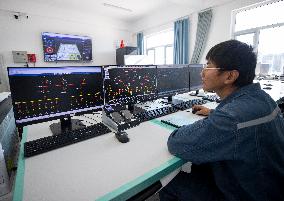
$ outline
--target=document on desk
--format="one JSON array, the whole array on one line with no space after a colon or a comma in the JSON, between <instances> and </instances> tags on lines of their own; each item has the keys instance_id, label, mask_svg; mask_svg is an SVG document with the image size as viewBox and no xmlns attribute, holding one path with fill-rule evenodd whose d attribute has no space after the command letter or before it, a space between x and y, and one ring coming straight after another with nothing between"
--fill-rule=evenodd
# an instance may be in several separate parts
<instances>
[{"instance_id":1,"label":"document on desk","mask_svg":"<svg viewBox=\"0 0 284 201\"><path fill-rule=\"evenodd\" d=\"M178 128L184 125L188 125L193 123L201 119L203 119L207 116L204 116L193 114L191 109L187 109L189 110L179 111L176 113L172 114L162 117L159 118L160 121L167 124L172 126ZM211 102L204 104L204 106L210 109L212 109L216 108L219 103L214 102Z\"/></svg>"},{"instance_id":2,"label":"document on desk","mask_svg":"<svg viewBox=\"0 0 284 201\"><path fill-rule=\"evenodd\" d=\"M188 112L190 114L185 114L183 113L174 115L169 117L162 120L163 123L166 123L173 126L178 128L184 125L188 125L193 123L197 121L206 117L202 116L191 114ZM193 116L195 117L192 117Z\"/></svg>"}]
</instances>

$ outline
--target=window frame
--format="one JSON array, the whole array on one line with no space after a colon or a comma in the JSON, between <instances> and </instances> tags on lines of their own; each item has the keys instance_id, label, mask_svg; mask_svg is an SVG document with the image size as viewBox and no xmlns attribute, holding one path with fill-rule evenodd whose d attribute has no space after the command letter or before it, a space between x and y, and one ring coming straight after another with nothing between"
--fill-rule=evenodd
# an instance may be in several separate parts
<instances>
[{"instance_id":1,"label":"window frame","mask_svg":"<svg viewBox=\"0 0 284 201\"><path fill-rule=\"evenodd\" d=\"M146 46L148 45L147 42L147 38L151 37L151 36L160 34L166 32L174 31L174 29L172 28L168 28L170 29L167 29L144 36L144 42L145 40L144 45L145 43L144 48L144 52L147 56L148 55L148 51L153 50L154 52L154 65L156 62L156 53L155 48L162 47L163 47L164 52L164 56L163 61L164 59L164 63L165 65L167 60L166 57L166 49L167 47L171 47L173 48L174 39L173 38L173 43L167 43L163 45L160 45L149 48Z\"/></svg>"},{"instance_id":2,"label":"window frame","mask_svg":"<svg viewBox=\"0 0 284 201\"><path fill-rule=\"evenodd\" d=\"M259 7L266 5L275 3L279 1L280 0L272 0L270 1L266 1L258 3L252 5L237 9L232 11L231 16L231 34L231 38L234 39L234 37L235 33L240 33L247 31L251 31L255 29L260 29L271 28L279 26L283 26L284 24L284 23L278 23L270 25L262 26L253 28L235 32L236 17L237 14L246 10L247 10Z\"/></svg>"},{"instance_id":3,"label":"window frame","mask_svg":"<svg viewBox=\"0 0 284 201\"><path fill-rule=\"evenodd\" d=\"M280 0L270 0L272 1L267 1L251 5L243 8L237 9L232 11L231 16L231 38L236 40L237 36L240 36L248 34L254 34L253 39L253 48L258 58L258 53L259 41L260 31L263 30L271 28L281 27L283 26L284 28L284 22L278 23L262 26L257 27L243 30L239 31L235 31L236 21L236 16L237 14L246 10L252 9L270 4L276 3Z\"/></svg>"}]
</instances>

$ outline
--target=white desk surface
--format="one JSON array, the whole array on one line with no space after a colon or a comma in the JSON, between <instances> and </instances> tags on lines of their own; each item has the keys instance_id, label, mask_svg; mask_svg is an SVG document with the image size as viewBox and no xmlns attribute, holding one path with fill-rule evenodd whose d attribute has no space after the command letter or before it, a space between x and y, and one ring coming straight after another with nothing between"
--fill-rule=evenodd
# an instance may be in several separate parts
<instances>
[{"instance_id":1,"label":"white desk surface","mask_svg":"<svg viewBox=\"0 0 284 201\"><path fill-rule=\"evenodd\" d=\"M278 100L282 97L284 97L284 81L276 80L260 80L256 81L259 82L261 86L261 88L273 98L273 100L277 101ZM265 87L271 87L271 89L264 89L262 88L267 88ZM270 84L273 86L267 86L264 84Z\"/></svg>"},{"instance_id":2,"label":"white desk surface","mask_svg":"<svg viewBox=\"0 0 284 201\"><path fill-rule=\"evenodd\" d=\"M125 200L171 172L182 165L183 161L173 156L168 152L166 143L169 135L174 128L159 123L161 120L173 115L177 115L196 120L204 118L191 113L191 108L147 122L142 123L138 126L130 129L126 131L131 141L125 144L118 142L114 135L114 132L64 147L42 154L23 159L23 146L21 146L21 151L20 155L13 201L61 201L120 200ZM29 126L24 129L22 144L27 140L28 141L51 135L49 127L50 122ZM273 96L274 100L282 95L282 90L284 93L284 84L280 82L273 83L273 90L266 90ZM87 126L91 118L98 119L98 117L86 116L80 117ZM179 97L185 100L197 98L186 94ZM213 102L204 105L210 108L215 108L218 104Z\"/></svg>"},{"instance_id":3,"label":"white desk surface","mask_svg":"<svg viewBox=\"0 0 284 201\"><path fill-rule=\"evenodd\" d=\"M158 125L152 122L144 122L137 127L127 130L131 142L125 144L118 142L113 133L107 134L84 141L67 146L45 153L28 158L22 159L19 164L16 183L16 188L13 200L36 201L70 201L111 200L124 200L130 196L129 188L140 183L159 174L159 177L163 177L183 164L181 160L173 156L168 152L166 142L171 130ZM46 136L51 135L49 128L49 123L42 123L26 127L23 137L23 144L25 136L28 141ZM168 170L163 176L160 171L175 165L179 166ZM21 151L20 160L23 155L22 149ZM17 177L22 173L22 179ZM22 185L22 193L19 185ZM117 199L112 199L115 197L120 197ZM131 193L135 193L135 189Z\"/></svg>"}]
</instances>

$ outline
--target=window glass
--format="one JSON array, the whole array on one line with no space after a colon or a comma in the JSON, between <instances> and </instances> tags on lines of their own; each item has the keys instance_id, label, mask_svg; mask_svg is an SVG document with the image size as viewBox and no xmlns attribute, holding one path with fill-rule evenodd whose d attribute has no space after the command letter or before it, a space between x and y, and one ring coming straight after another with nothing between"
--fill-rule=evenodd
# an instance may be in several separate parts
<instances>
[{"instance_id":1,"label":"window glass","mask_svg":"<svg viewBox=\"0 0 284 201\"><path fill-rule=\"evenodd\" d=\"M258 27L275 24L284 22L284 1L278 1L280 2L275 2L270 4L261 6L240 12L236 14L236 18L235 31L239 31Z\"/></svg>"},{"instance_id":2,"label":"window glass","mask_svg":"<svg viewBox=\"0 0 284 201\"><path fill-rule=\"evenodd\" d=\"M150 63L152 64L156 63L154 62L155 60L155 56L154 58L155 52L153 49L151 49L147 51L147 53Z\"/></svg>"},{"instance_id":3,"label":"window glass","mask_svg":"<svg viewBox=\"0 0 284 201\"><path fill-rule=\"evenodd\" d=\"M262 74L267 74L265 73L279 75L283 73L284 61L284 42L283 38L284 34L284 26L280 26L282 27L271 28L260 30L259 38L258 53L258 62L260 66L260 72Z\"/></svg>"},{"instance_id":4,"label":"window glass","mask_svg":"<svg viewBox=\"0 0 284 201\"><path fill-rule=\"evenodd\" d=\"M170 31L166 31L155 34L148 37L147 37L146 41L147 39L147 48L157 47L158 46L162 46L168 44L173 44L173 40L174 34L173 30L168 30Z\"/></svg>"},{"instance_id":5,"label":"window glass","mask_svg":"<svg viewBox=\"0 0 284 201\"><path fill-rule=\"evenodd\" d=\"M245 34L236 36L236 40L238 40L242 42L247 43L247 44L252 46L253 48L254 46L254 33L249 33L251 34Z\"/></svg>"},{"instance_id":6,"label":"window glass","mask_svg":"<svg viewBox=\"0 0 284 201\"><path fill-rule=\"evenodd\" d=\"M166 64L173 64L173 47L172 46L168 46L167 48L166 46Z\"/></svg>"},{"instance_id":7,"label":"window glass","mask_svg":"<svg viewBox=\"0 0 284 201\"><path fill-rule=\"evenodd\" d=\"M168 64L172 64L173 62L173 47L174 33L173 29L169 29L149 36L145 36L145 42L146 52L148 56L152 59L153 59L153 64L159 65L167 63Z\"/></svg>"},{"instance_id":8,"label":"window glass","mask_svg":"<svg viewBox=\"0 0 284 201\"><path fill-rule=\"evenodd\" d=\"M257 54L257 58L256 75L266 76L267 75L279 75L284 73L284 42L283 38L284 32L284 1L280 1L276 2L275 1L268 4L261 4L257 5L253 8L248 10L243 10L235 14L236 23L234 28L235 32L234 34L234 38L241 41L253 46L253 47Z\"/></svg>"},{"instance_id":9,"label":"window glass","mask_svg":"<svg viewBox=\"0 0 284 201\"><path fill-rule=\"evenodd\" d=\"M164 52L165 54L164 47L156 47L155 50L155 64L160 65L164 64L165 62L165 57Z\"/></svg>"}]
</instances>

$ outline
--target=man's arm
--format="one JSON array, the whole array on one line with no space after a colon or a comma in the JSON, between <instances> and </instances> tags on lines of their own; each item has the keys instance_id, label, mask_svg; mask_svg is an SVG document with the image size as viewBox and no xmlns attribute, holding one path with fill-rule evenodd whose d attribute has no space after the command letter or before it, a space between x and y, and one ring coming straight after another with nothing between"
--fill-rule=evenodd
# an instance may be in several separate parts
<instances>
[{"instance_id":1,"label":"man's arm","mask_svg":"<svg viewBox=\"0 0 284 201\"><path fill-rule=\"evenodd\" d=\"M171 153L176 156L185 160L190 161L197 164L216 161L229 160L235 157L234 153L236 148L236 131L237 133L236 123L233 117L226 113L219 110L211 113L206 119L200 120L191 125L184 126L174 131L170 136L168 140L168 148Z\"/></svg>"},{"instance_id":2,"label":"man's arm","mask_svg":"<svg viewBox=\"0 0 284 201\"><path fill-rule=\"evenodd\" d=\"M200 105L195 105L192 107L192 111L196 111L192 113L194 113L198 115L208 116L211 112L211 109L208 108L204 106Z\"/></svg>"}]
</instances>

